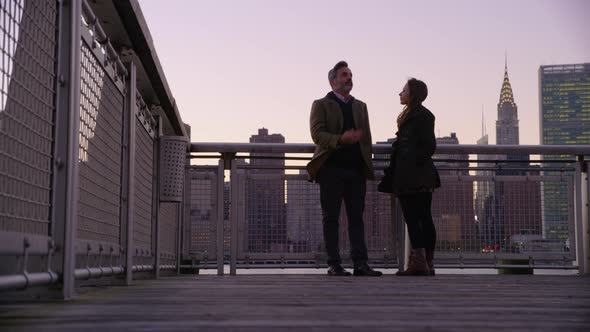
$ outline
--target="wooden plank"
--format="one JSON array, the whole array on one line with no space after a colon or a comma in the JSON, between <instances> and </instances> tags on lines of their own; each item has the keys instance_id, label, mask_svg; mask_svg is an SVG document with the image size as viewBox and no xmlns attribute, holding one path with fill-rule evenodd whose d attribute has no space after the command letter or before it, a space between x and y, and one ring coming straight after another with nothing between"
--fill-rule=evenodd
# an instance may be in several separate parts
<instances>
[{"instance_id":1,"label":"wooden plank","mask_svg":"<svg viewBox=\"0 0 590 332\"><path fill-rule=\"evenodd\" d=\"M18 331L31 331L39 329L45 331L168 330L236 330L245 331L308 330L335 331L345 329L368 331L444 330L463 331L484 331L501 329L505 331L555 331L590 330L590 277L574 276L460 275L442 275L434 277L397 277L386 275L380 278L352 277L337 278L320 275L245 275L231 276L200 275L188 277L178 277L134 282L133 286L83 289L83 293L71 302L31 303L0 303L0 327Z\"/></svg>"}]
</instances>

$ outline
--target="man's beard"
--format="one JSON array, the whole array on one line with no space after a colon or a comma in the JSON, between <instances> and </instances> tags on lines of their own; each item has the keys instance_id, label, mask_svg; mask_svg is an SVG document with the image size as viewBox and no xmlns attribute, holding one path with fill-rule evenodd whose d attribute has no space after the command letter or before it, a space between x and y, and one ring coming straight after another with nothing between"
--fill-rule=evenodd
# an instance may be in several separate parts
<instances>
[{"instance_id":1,"label":"man's beard","mask_svg":"<svg viewBox=\"0 0 590 332\"><path fill-rule=\"evenodd\" d=\"M342 84L340 88L344 91L349 92L352 90L353 86L352 82L349 82Z\"/></svg>"}]
</instances>

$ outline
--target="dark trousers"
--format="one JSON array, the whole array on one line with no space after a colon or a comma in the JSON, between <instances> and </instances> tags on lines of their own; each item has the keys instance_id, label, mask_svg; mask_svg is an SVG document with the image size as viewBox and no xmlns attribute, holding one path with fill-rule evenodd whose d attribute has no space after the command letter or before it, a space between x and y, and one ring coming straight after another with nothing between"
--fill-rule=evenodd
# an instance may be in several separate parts
<instances>
[{"instance_id":1,"label":"dark trousers","mask_svg":"<svg viewBox=\"0 0 590 332\"><path fill-rule=\"evenodd\" d=\"M351 249L351 257L354 263L355 267L366 264L368 259L364 233L363 213L365 204L366 184L366 179L364 174L360 171L352 169L338 168L322 168L318 175L318 180L320 187L320 197L323 219L323 233L328 259L327 263L330 265L341 264L341 258L339 252L339 226L338 222L340 214L342 201L344 200L348 221L348 231Z\"/></svg>"},{"instance_id":2,"label":"dark trousers","mask_svg":"<svg viewBox=\"0 0 590 332\"><path fill-rule=\"evenodd\" d=\"M421 192L409 194L401 195L398 198L400 202L405 221L407 226L412 248L419 248L434 249L436 244L436 232L431 212L432 196L432 192Z\"/></svg>"}]
</instances>

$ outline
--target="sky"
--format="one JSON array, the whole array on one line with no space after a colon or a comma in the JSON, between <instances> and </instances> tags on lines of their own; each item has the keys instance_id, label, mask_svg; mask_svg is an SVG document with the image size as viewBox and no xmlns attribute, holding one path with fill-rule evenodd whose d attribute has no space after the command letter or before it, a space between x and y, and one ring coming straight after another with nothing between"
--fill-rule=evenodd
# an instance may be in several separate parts
<instances>
[{"instance_id":1,"label":"sky","mask_svg":"<svg viewBox=\"0 0 590 332\"><path fill-rule=\"evenodd\" d=\"M373 142L396 136L395 119L402 109L398 95L408 78L415 77L426 82L430 93L424 104L436 115L436 136L446 136L455 131L461 144L475 144L482 134L482 109L490 144L495 144L495 122L507 55L508 72L518 110L521 144L539 144L538 70L540 65L583 63L590 62L590 0L496 0L492 1L476 0L420 1L374 0L353 1L311 0L284 1L280 0L139 0L167 80L184 122L191 125L191 142L245 142L262 127L285 136L286 143L310 143L309 116L312 102L330 91L326 72L341 60L347 61L353 74L354 88L350 94L368 104Z\"/></svg>"}]
</instances>

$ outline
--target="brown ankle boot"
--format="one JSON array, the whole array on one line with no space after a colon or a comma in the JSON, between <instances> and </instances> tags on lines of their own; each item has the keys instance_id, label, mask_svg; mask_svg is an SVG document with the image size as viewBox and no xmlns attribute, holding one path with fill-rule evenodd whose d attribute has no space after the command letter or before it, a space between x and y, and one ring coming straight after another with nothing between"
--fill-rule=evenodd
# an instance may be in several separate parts
<instances>
[{"instance_id":1,"label":"brown ankle boot","mask_svg":"<svg viewBox=\"0 0 590 332\"><path fill-rule=\"evenodd\" d=\"M434 249L425 249L425 253L426 261L430 271L430 275L434 276L435 275L435 271L433 263L434 253Z\"/></svg>"},{"instance_id":2,"label":"brown ankle boot","mask_svg":"<svg viewBox=\"0 0 590 332\"><path fill-rule=\"evenodd\" d=\"M430 275L430 271L426 262L425 252L425 248L416 248L418 249L413 249L409 260L408 267L405 271L396 273L397 276L426 276Z\"/></svg>"}]
</instances>

